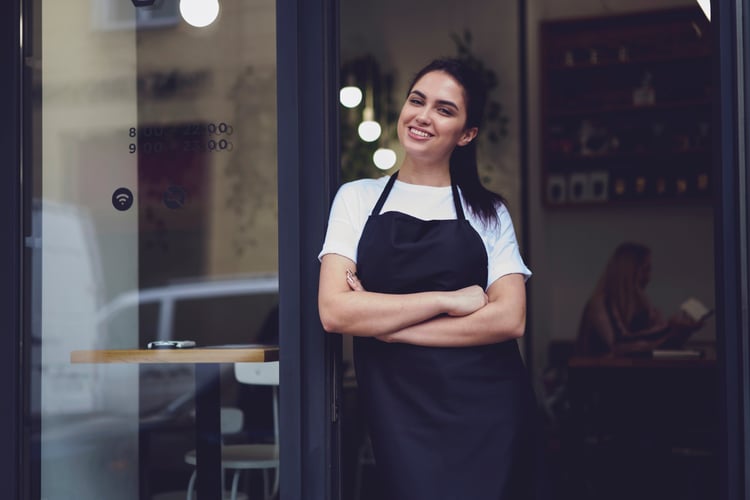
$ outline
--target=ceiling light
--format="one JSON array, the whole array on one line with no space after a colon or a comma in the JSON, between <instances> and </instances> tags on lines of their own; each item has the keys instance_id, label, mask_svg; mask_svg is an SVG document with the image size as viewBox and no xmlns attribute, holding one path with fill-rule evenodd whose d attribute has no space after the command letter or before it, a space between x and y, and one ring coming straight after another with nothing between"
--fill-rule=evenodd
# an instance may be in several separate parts
<instances>
[{"instance_id":1,"label":"ceiling light","mask_svg":"<svg viewBox=\"0 0 750 500\"><path fill-rule=\"evenodd\" d=\"M358 128L358 133L361 139L366 142L371 142L375 141L380 137L382 130L380 124L374 120L374 110L370 107L366 107L363 111L363 119Z\"/></svg>"},{"instance_id":2,"label":"ceiling light","mask_svg":"<svg viewBox=\"0 0 750 500\"><path fill-rule=\"evenodd\" d=\"M215 21L218 16L220 8L218 0L180 0L179 9L182 16L185 21L192 26L197 27L206 27Z\"/></svg>"},{"instance_id":3,"label":"ceiling light","mask_svg":"<svg viewBox=\"0 0 750 500\"><path fill-rule=\"evenodd\" d=\"M374 142L380 137L381 133L381 128L380 124L374 121L370 120L366 120L361 123L358 128L358 133L361 139L366 142Z\"/></svg>"},{"instance_id":4,"label":"ceiling light","mask_svg":"<svg viewBox=\"0 0 750 500\"><path fill-rule=\"evenodd\" d=\"M391 149L387 148L378 148L373 155L373 160L377 168L383 170L387 170L394 166L396 162L397 157L395 152Z\"/></svg>"},{"instance_id":5,"label":"ceiling light","mask_svg":"<svg viewBox=\"0 0 750 500\"><path fill-rule=\"evenodd\" d=\"M354 86L345 86L340 91L340 101L342 105L348 108L353 108L359 105L362 101L363 96L362 92L358 87Z\"/></svg>"}]
</instances>

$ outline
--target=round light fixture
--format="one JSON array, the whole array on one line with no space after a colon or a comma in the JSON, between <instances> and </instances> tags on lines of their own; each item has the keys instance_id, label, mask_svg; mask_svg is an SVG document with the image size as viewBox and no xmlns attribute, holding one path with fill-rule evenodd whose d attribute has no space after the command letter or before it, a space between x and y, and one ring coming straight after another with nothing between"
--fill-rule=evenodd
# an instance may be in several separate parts
<instances>
[{"instance_id":1,"label":"round light fixture","mask_svg":"<svg viewBox=\"0 0 750 500\"><path fill-rule=\"evenodd\" d=\"M381 133L381 127L378 122L369 120L367 120L360 123L358 127L358 133L361 139L366 142L371 142L375 141L380 137Z\"/></svg>"},{"instance_id":2,"label":"round light fixture","mask_svg":"<svg viewBox=\"0 0 750 500\"><path fill-rule=\"evenodd\" d=\"M354 86L345 86L340 91L340 101L342 105L348 108L353 108L359 105L362 101L363 96L362 92L358 87Z\"/></svg>"},{"instance_id":3,"label":"round light fixture","mask_svg":"<svg viewBox=\"0 0 750 500\"><path fill-rule=\"evenodd\" d=\"M397 158L396 153L392 149L386 148L379 148L374 152L373 156L373 160L376 167L382 170L387 170L391 168L395 165Z\"/></svg>"},{"instance_id":4,"label":"round light fixture","mask_svg":"<svg viewBox=\"0 0 750 500\"><path fill-rule=\"evenodd\" d=\"M192 26L197 27L206 27L215 21L218 16L220 8L218 0L180 0L179 7L180 13L185 21Z\"/></svg>"}]
</instances>

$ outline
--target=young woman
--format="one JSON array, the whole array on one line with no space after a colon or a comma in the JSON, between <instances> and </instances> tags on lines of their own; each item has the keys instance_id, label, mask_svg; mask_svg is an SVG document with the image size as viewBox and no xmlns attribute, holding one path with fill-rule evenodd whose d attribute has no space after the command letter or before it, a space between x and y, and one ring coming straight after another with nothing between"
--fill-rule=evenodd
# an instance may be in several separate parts
<instances>
[{"instance_id":1,"label":"young woman","mask_svg":"<svg viewBox=\"0 0 750 500\"><path fill-rule=\"evenodd\" d=\"M668 320L663 319L661 312L652 305L645 291L651 277L651 253L648 247L638 243L626 242L618 246L610 258L592 296L587 301L580 321L577 343L577 353L584 355L614 354L619 355L650 351L666 344L678 345L703 324L689 318L686 314L675 314Z\"/></svg>"},{"instance_id":2,"label":"young woman","mask_svg":"<svg viewBox=\"0 0 750 500\"><path fill-rule=\"evenodd\" d=\"M529 475L533 447L527 426L534 411L533 397L516 341L525 332L525 281L531 274L520 256L511 219L501 197L483 188L478 176L475 145L487 93L477 75L460 61L443 59L431 62L414 77L396 127L406 155L397 173L387 178L358 180L341 186L333 203L327 232L321 255L319 310L325 331L354 335L354 358L360 396L367 420L384 495L389 500L516 500L526 498L533 483Z\"/></svg>"}]
</instances>

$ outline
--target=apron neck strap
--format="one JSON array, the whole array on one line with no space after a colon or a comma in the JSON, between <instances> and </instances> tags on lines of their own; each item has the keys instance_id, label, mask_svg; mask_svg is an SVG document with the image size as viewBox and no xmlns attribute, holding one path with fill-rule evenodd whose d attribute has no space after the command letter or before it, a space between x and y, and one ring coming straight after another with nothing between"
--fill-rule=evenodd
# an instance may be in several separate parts
<instances>
[{"instance_id":1,"label":"apron neck strap","mask_svg":"<svg viewBox=\"0 0 750 500\"><path fill-rule=\"evenodd\" d=\"M379 215L382 208L387 198L398 175L398 171L396 171L391 177L386 185L377 202L370 215Z\"/></svg>"},{"instance_id":2,"label":"apron neck strap","mask_svg":"<svg viewBox=\"0 0 750 500\"><path fill-rule=\"evenodd\" d=\"M451 184L455 209L456 211L457 219L464 220L465 218L464 212L462 207L461 200L456 184L451 179Z\"/></svg>"},{"instance_id":3,"label":"apron neck strap","mask_svg":"<svg viewBox=\"0 0 750 500\"><path fill-rule=\"evenodd\" d=\"M398 171L396 171L390 178L371 213L371 215L379 215L386 200L398 176ZM465 216L460 197L456 184L451 180L451 185L453 198L457 219L464 220Z\"/></svg>"}]
</instances>

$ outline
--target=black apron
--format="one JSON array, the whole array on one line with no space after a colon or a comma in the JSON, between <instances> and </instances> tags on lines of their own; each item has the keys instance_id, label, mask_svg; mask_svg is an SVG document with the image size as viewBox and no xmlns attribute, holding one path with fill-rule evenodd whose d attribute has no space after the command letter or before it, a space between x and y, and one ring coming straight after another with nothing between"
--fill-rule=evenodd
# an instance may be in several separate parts
<instances>
[{"instance_id":1,"label":"black apron","mask_svg":"<svg viewBox=\"0 0 750 500\"><path fill-rule=\"evenodd\" d=\"M475 347L437 348L383 342L372 338L354 337L354 355L360 398L371 437L383 500L516 500L529 498L529 453L532 448L526 426L532 399L528 377L515 341ZM456 186L452 188L457 219L424 221L399 212L379 213L397 177L393 174L365 225L358 247L357 270L361 282L367 291L395 294L454 290L472 285L487 286L487 254L481 238L465 218Z\"/></svg>"}]
</instances>

